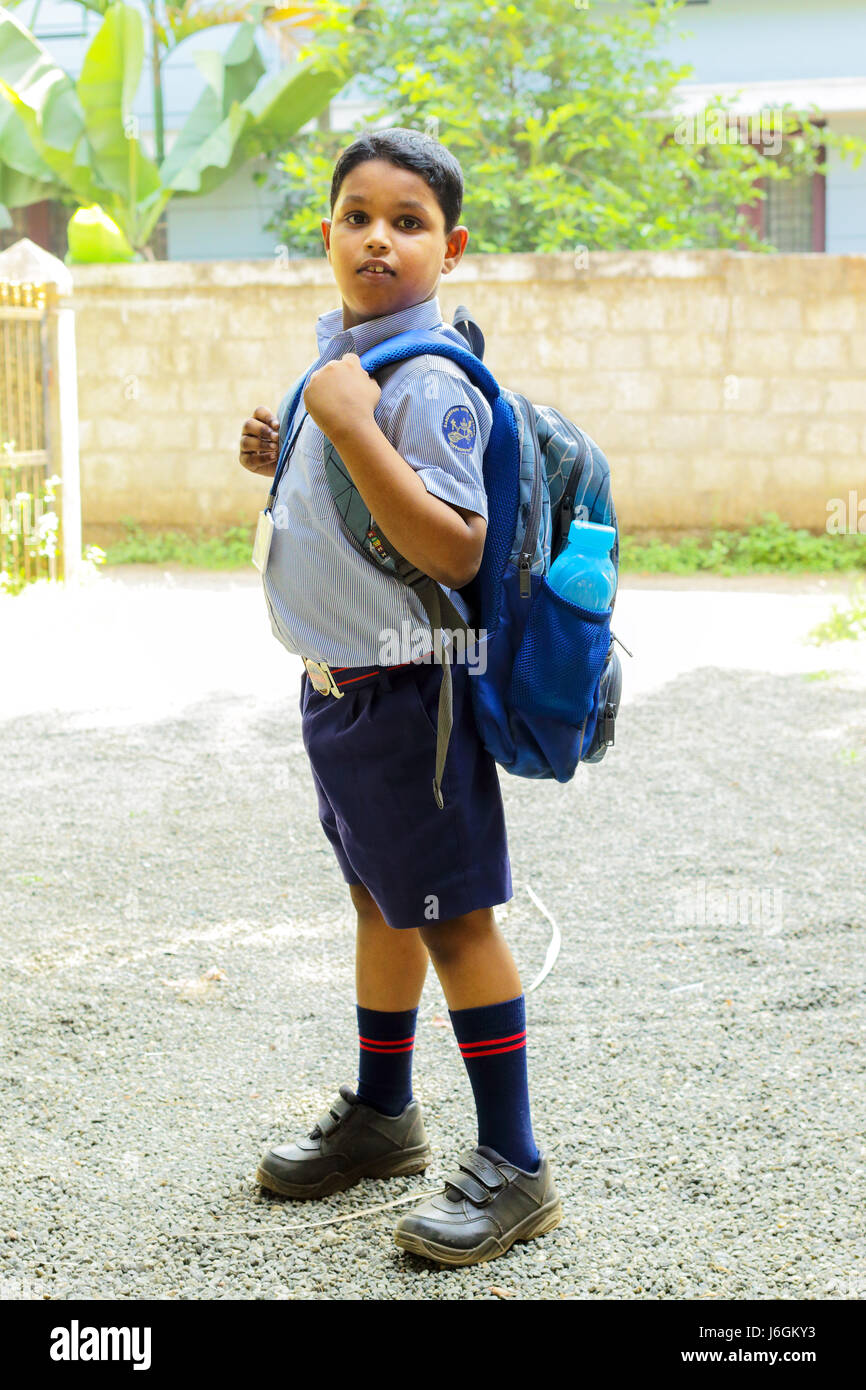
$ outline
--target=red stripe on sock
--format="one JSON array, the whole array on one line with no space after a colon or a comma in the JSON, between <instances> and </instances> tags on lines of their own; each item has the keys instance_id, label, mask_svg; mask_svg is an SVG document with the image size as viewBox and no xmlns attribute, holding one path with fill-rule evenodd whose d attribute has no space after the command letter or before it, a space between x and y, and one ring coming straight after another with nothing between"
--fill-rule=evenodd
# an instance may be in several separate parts
<instances>
[{"instance_id":1,"label":"red stripe on sock","mask_svg":"<svg viewBox=\"0 0 866 1390\"><path fill-rule=\"evenodd\" d=\"M359 1036L360 1043L370 1043L379 1046L396 1046L402 1044L414 1042L414 1034L399 1040L375 1039Z\"/></svg>"},{"instance_id":2,"label":"red stripe on sock","mask_svg":"<svg viewBox=\"0 0 866 1390\"><path fill-rule=\"evenodd\" d=\"M514 1050L518 1050L526 1045L525 1038L523 1041L503 1047L490 1049L483 1051L474 1052L461 1050L461 1054L464 1059L473 1059L477 1057L484 1057Z\"/></svg>"},{"instance_id":3,"label":"red stripe on sock","mask_svg":"<svg viewBox=\"0 0 866 1390\"><path fill-rule=\"evenodd\" d=\"M361 1041L360 1046L361 1050L366 1050L385 1055L392 1055L413 1050L414 1043L410 1043L408 1046L375 1046Z\"/></svg>"},{"instance_id":4,"label":"red stripe on sock","mask_svg":"<svg viewBox=\"0 0 866 1390\"><path fill-rule=\"evenodd\" d=\"M525 1029L518 1033L502 1037L458 1043L462 1052L465 1048L488 1047L502 1043L509 1043L526 1037L526 1031Z\"/></svg>"}]
</instances>

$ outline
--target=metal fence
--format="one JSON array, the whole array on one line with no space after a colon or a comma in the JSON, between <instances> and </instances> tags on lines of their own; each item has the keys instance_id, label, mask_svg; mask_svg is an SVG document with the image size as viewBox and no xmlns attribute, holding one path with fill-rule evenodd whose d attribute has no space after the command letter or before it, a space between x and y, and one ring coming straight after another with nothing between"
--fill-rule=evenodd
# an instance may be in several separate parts
<instances>
[{"instance_id":1,"label":"metal fence","mask_svg":"<svg viewBox=\"0 0 866 1390\"><path fill-rule=\"evenodd\" d=\"M4 588L14 590L38 578L60 579L62 570L61 519L54 489L60 481L50 474L48 389L49 355L46 349L46 300L53 287L0 280L0 568Z\"/></svg>"}]
</instances>

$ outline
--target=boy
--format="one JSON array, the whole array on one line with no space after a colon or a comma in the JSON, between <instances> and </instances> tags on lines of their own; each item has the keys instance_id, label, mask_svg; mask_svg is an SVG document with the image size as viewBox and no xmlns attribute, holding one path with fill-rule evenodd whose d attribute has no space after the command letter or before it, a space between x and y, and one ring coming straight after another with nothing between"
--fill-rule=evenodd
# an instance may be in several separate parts
<instances>
[{"instance_id":1,"label":"boy","mask_svg":"<svg viewBox=\"0 0 866 1390\"><path fill-rule=\"evenodd\" d=\"M375 382L360 365L360 353L403 330L435 331L466 346L454 327L443 325L436 289L462 258L469 232L458 223L464 190L458 161L432 137L399 127L365 132L340 155L333 176L323 242L342 298L342 309L319 316L317 334L321 356L288 430L303 422L274 502L276 526L262 576L274 635L305 661L300 706L321 824L335 852L357 913L356 976L360 1061L357 1093L345 1085L308 1137L266 1152L256 1175L263 1188L290 1197L314 1197L349 1188L363 1177L422 1172L432 1156L410 1081L416 1018L429 957L440 980L477 1105L478 1143L446 1177L446 1190L399 1218L396 1245L448 1265L464 1265L501 1255L516 1241L552 1230L562 1215L548 1160L535 1146L528 1098L524 996L517 969L491 909L513 896L503 808L495 762L480 742L472 713L467 664L453 661L453 728L439 806L430 793L441 666L431 659L430 626L415 592L365 559L342 529L323 464L331 442L383 533L410 563L442 585L468 621L462 594L480 566L488 521L482 462L493 419L487 400L451 360L428 354L386 368ZM244 425L240 462L265 476L275 475L279 420L261 406ZM407 621L427 631L421 660L381 662L384 639Z\"/></svg>"}]
</instances>

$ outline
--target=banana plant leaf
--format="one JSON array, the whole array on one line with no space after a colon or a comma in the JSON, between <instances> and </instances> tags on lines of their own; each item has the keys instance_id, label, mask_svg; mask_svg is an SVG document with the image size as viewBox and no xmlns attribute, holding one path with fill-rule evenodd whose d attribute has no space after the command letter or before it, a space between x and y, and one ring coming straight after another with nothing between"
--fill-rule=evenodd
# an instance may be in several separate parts
<instances>
[{"instance_id":1,"label":"banana plant leaf","mask_svg":"<svg viewBox=\"0 0 866 1390\"><path fill-rule=\"evenodd\" d=\"M50 178L45 179L33 177L8 165L0 164L0 203L10 208L25 207L40 201L62 197L66 193L65 185ZM2 112L0 112L0 147L2 147L3 131ZM50 176L50 171L46 167L46 174Z\"/></svg>"},{"instance_id":2,"label":"banana plant leaf","mask_svg":"<svg viewBox=\"0 0 866 1390\"><path fill-rule=\"evenodd\" d=\"M52 170L37 153L27 133L26 127L11 103L0 98L0 149L2 156L0 163L0 197L8 206L17 207L54 196L65 188L64 181L56 178Z\"/></svg>"},{"instance_id":3,"label":"banana plant leaf","mask_svg":"<svg viewBox=\"0 0 866 1390\"><path fill-rule=\"evenodd\" d=\"M77 91L85 114L85 129L92 153L92 170L105 186L131 205L143 202L161 187L157 166L147 157L131 127L132 107L140 80L144 55L144 33L141 14L131 5L116 2L106 11L103 22L88 48L77 84Z\"/></svg>"},{"instance_id":4,"label":"banana plant leaf","mask_svg":"<svg viewBox=\"0 0 866 1390\"><path fill-rule=\"evenodd\" d=\"M135 7L117 2L108 7L101 26L88 48L77 87L34 37L9 14L0 14L0 95L6 99L0 108L3 125L2 162L20 174L54 187L41 196L49 196L58 188L74 193L84 206L99 202L122 229L132 244L143 245L171 194L162 186L157 169L130 128L131 108L141 75L144 49L142 19Z\"/></svg>"},{"instance_id":5,"label":"banana plant leaf","mask_svg":"<svg viewBox=\"0 0 866 1390\"><path fill-rule=\"evenodd\" d=\"M0 111L3 117L2 164L41 182L57 181L85 202L98 200L99 184L88 165L84 113L73 82L25 27L6 11L0 11Z\"/></svg>"},{"instance_id":6,"label":"banana plant leaf","mask_svg":"<svg viewBox=\"0 0 866 1390\"><path fill-rule=\"evenodd\" d=\"M186 120L160 170L162 182L175 191L202 193L202 171L212 169L215 176L212 187L224 180L244 120L239 104L255 87L266 69L255 43L255 24L246 22L239 26L224 54L213 51L197 51L193 57L205 82L204 90Z\"/></svg>"},{"instance_id":7,"label":"banana plant leaf","mask_svg":"<svg viewBox=\"0 0 866 1390\"><path fill-rule=\"evenodd\" d=\"M7 11L0 9L0 75L5 87L12 87L29 106L38 113L43 138L50 145L61 151L74 151L84 127L84 115L73 82L26 27ZM3 154L5 159L6 148L4 143Z\"/></svg>"},{"instance_id":8,"label":"banana plant leaf","mask_svg":"<svg viewBox=\"0 0 866 1390\"><path fill-rule=\"evenodd\" d=\"M3 159L11 164L14 160L20 172L39 177L39 171L44 165L69 190L84 203L98 201L100 186L85 162L79 162L81 152L80 143L71 151L53 146L44 138L39 114L0 77L0 94L12 105L32 149L29 154L21 147L7 155L6 145L3 149Z\"/></svg>"},{"instance_id":9,"label":"banana plant leaf","mask_svg":"<svg viewBox=\"0 0 866 1390\"><path fill-rule=\"evenodd\" d=\"M217 59L208 72L208 84L159 170L164 184L181 194L204 194L219 186L229 175L255 155L268 152L284 143L329 103L346 82L311 59L302 64L295 64L246 89L235 77L249 73L243 31L253 27L244 25L224 55L208 54L209 60ZM220 76L217 63L225 65Z\"/></svg>"},{"instance_id":10,"label":"banana plant leaf","mask_svg":"<svg viewBox=\"0 0 866 1390\"><path fill-rule=\"evenodd\" d=\"M145 58L142 14L132 5L116 0L87 6L103 14L103 22L89 46L77 85L55 62L35 37L5 8L0 13L0 203L14 207L47 197L72 194L84 206L98 204L113 218L133 246L143 247L170 197L208 193L252 157L278 148L327 106L347 81L314 57L264 78L265 67L255 42L257 17L241 21L225 53L199 52L195 57L206 86L160 168L147 156L134 132L132 109Z\"/></svg>"}]
</instances>

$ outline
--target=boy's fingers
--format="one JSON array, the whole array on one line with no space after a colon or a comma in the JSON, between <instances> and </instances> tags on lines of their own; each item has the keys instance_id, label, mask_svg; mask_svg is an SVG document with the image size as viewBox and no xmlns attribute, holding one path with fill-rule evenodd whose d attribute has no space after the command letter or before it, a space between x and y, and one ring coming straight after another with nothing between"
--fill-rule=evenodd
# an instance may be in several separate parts
<instances>
[{"instance_id":1,"label":"boy's fingers","mask_svg":"<svg viewBox=\"0 0 866 1390\"><path fill-rule=\"evenodd\" d=\"M240 446L241 452L272 452L276 450L277 446L277 440L275 436L270 438L249 434L242 434L240 442Z\"/></svg>"},{"instance_id":2,"label":"boy's fingers","mask_svg":"<svg viewBox=\"0 0 866 1390\"><path fill-rule=\"evenodd\" d=\"M245 422L242 432L242 437L250 437L272 441L275 441L278 437L279 430L278 426L279 422L276 422L277 427L276 429L264 422L252 418Z\"/></svg>"}]
</instances>

